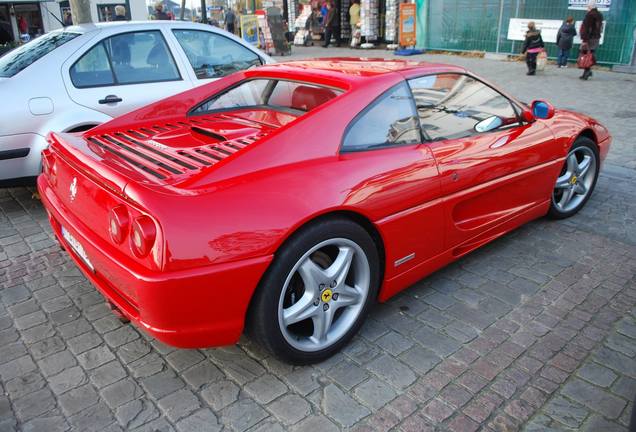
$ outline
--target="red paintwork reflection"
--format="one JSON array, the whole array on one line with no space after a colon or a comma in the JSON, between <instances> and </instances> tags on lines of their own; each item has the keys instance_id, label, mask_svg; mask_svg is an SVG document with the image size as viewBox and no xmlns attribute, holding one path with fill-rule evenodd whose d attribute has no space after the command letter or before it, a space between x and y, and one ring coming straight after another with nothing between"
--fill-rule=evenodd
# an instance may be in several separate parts
<instances>
[{"instance_id":1,"label":"red paintwork reflection","mask_svg":"<svg viewBox=\"0 0 636 432\"><path fill-rule=\"evenodd\" d=\"M380 237L384 263L381 302L431 272L547 211L552 188L572 141L584 131L596 139L603 159L611 143L607 130L591 118L561 110L552 119L472 137L352 153L340 153L342 135L353 118L383 92L406 78L437 72L466 73L461 68L404 61L329 59L278 64L241 72L135 111L78 136L51 134L44 172L37 183L58 239L64 226L83 246L95 269L94 273L72 252L73 259L100 291L138 325L165 342L186 348L234 343L240 335L249 302L260 279L284 241L298 229L318 217L334 213L349 214L366 220ZM304 115L265 109L226 111L212 115L187 116L191 107L243 79L261 77L288 79L340 89L344 93ZM154 222L157 238L149 255L141 260L131 252L130 235L116 245L108 233L108 213L114 206L124 206L132 219L144 214ZM68 187L77 178L78 196L71 200ZM396 267L396 261L413 254L413 258Z\"/></svg>"}]
</instances>

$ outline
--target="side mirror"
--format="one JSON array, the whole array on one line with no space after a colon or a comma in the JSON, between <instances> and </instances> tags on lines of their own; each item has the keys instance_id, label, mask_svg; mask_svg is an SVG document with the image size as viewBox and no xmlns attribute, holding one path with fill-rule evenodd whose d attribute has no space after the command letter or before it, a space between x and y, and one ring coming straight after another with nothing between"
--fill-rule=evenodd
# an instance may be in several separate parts
<instances>
[{"instance_id":1,"label":"side mirror","mask_svg":"<svg viewBox=\"0 0 636 432\"><path fill-rule=\"evenodd\" d=\"M503 121L500 117L496 116L491 116L477 123L474 128L476 132L482 133L491 131L496 129L503 125Z\"/></svg>"},{"instance_id":2,"label":"side mirror","mask_svg":"<svg viewBox=\"0 0 636 432\"><path fill-rule=\"evenodd\" d=\"M536 100L531 103L532 113L535 118L540 119L549 119L553 117L555 111L553 106L549 103L545 101L540 100Z\"/></svg>"}]
</instances>

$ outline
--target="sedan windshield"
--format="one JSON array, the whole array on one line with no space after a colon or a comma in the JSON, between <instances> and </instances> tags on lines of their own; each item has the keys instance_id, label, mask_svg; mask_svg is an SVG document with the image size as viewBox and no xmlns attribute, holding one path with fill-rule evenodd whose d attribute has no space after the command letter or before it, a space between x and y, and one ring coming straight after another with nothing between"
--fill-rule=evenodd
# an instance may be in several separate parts
<instances>
[{"instance_id":1,"label":"sedan windshield","mask_svg":"<svg viewBox=\"0 0 636 432\"><path fill-rule=\"evenodd\" d=\"M7 78L15 75L60 46L80 35L79 33L65 32L53 32L35 39L28 43L8 53L0 58L0 77Z\"/></svg>"}]
</instances>

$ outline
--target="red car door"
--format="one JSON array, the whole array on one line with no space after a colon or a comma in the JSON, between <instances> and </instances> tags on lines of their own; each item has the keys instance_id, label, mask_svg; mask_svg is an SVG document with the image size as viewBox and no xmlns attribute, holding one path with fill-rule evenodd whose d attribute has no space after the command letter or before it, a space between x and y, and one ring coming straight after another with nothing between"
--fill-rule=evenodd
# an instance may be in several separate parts
<instances>
[{"instance_id":1,"label":"red car door","mask_svg":"<svg viewBox=\"0 0 636 432\"><path fill-rule=\"evenodd\" d=\"M383 294L386 298L396 289L416 280L424 270L419 267L441 253L444 247L444 209L440 198L440 182L435 160L431 150L423 141L412 96L405 81L389 90L378 98L352 121L344 136L340 156L339 172L333 175L347 177L354 184L348 189L344 204L347 208L364 208L378 227L384 240L385 252L385 276L387 280Z\"/></svg>"},{"instance_id":2,"label":"red car door","mask_svg":"<svg viewBox=\"0 0 636 432\"><path fill-rule=\"evenodd\" d=\"M554 148L548 144L555 138L550 129L540 121L525 123L520 121L518 108L507 98L492 88L471 76L460 74L439 74L412 79L409 83L415 99L422 129L429 140L429 146L437 162L441 180L441 187L447 222L446 249L452 249L455 256L462 255L508 230L515 221L525 222L524 215L533 215L547 205L559 167L554 160Z\"/></svg>"}]
</instances>

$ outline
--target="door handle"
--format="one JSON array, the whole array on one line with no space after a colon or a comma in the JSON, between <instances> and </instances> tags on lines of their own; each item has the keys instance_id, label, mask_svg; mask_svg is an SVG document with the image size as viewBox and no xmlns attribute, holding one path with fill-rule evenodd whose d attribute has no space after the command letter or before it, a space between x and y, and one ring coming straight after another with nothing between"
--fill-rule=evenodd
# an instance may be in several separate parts
<instances>
[{"instance_id":1,"label":"door handle","mask_svg":"<svg viewBox=\"0 0 636 432\"><path fill-rule=\"evenodd\" d=\"M104 98L105 99L101 99L97 102L100 104L105 104L121 102L123 101L123 99L115 95L109 95Z\"/></svg>"}]
</instances>

